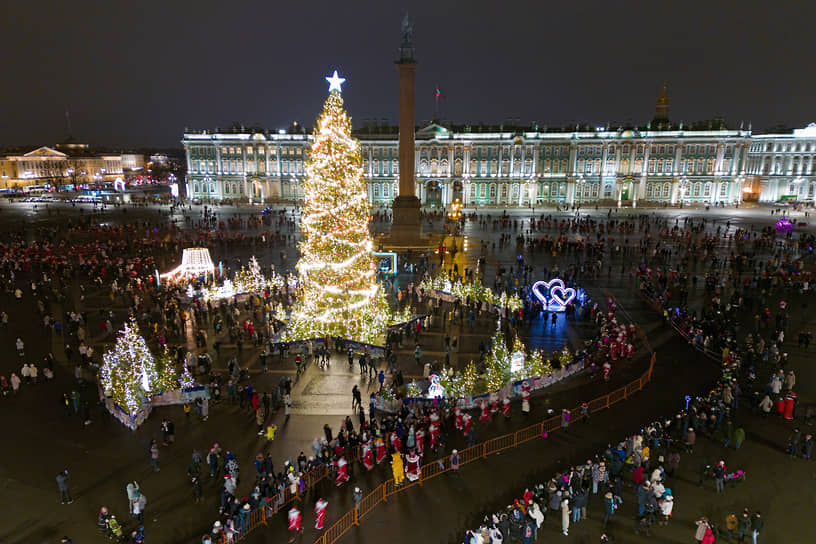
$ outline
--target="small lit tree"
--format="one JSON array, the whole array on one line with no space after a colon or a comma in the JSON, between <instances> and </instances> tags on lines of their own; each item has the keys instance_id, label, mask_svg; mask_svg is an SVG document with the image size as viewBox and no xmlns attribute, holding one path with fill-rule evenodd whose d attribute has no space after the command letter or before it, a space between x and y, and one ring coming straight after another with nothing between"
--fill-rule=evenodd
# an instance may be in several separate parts
<instances>
[{"instance_id":1,"label":"small lit tree","mask_svg":"<svg viewBox=\"0 0 816 544\"><path fill-rule=\"evenodd\" d=\"M488 356L488 361L486 367L486 374L488 390L493 391L499 389L505 385L511 379L510 366L510 353L507 348L506 341L501 326L501 321L499 321L496 332L493 337L491 350Z\"/></svg>"},{"instance_id":2,"label":"small lit tree","mask_svg":"<svg viewBox=\"0 0 816 544\"><path fill-rule=\"evenodd\" d=\"M144 338L140 334L139 328L134 318L130 318L124 325L117 338L113 349L103 354L103 363L100 368L101 382L107 395L130 413L134 413L145 404L147 395L154 391L159 382L155 359L151 353Z\"/></svg>"},{"instance_id":3,"label":"small lit tree","mask_svg":"<svg viewBox=\"0 0 816 544\"><path fill-rule=\"evenodd\" d=\"M242 266L235 274L233 282L235 293L255 293L263 291L267 287L267 282L255 257L252 256L246 268Z\"/></svg>"},{"instance_id":4,"label":"small lit tree","mask_svg":"<svg viewBox=\"0 0 816 544\"><path fill-rule=\"evenodd\" d=\"M189 368L186 359L183 364L183 368L181 373L178 379L179 386L183 389L188 389L194 387L196 384L195 380Z\"/></svg>"}]
</instances>

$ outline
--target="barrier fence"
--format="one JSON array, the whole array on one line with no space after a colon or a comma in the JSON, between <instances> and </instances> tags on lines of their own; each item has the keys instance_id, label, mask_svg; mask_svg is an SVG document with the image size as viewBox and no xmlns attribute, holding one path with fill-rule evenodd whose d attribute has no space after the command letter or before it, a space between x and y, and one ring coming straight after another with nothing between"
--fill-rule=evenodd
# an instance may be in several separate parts
<instances>
[{"instance_id":1,"label":"barrier fence","mask_svg":"<svg viewBox=\"0 0 816 544\"><path fill-rule=\"evenodd\" d=\"M334 544L353 527L359 525L361 519L370 514L378 504L388 501L389 497L404 491L451 470L449 456L441 459L430 461L421 467L420 478L414 482L405 481L404 485L396 486L393 479L389 479L378 486L361 500L357 507L348 511L327 528L314 544ZM462 466L508 449L516 447L561 428L561 416L555 416L509 434L489 439L459 452L459 465ZM606 409L641 390L650 382L656 360L656 353L652 353L648 369L637 379L601 397L593 399L587 403L591 414ZM271 498L266 504L250 513L244 530L238 539L245 537L248 533L262 526L266 526L269 519L293 501L297 497L288 488ZM328 467L321 465L304 475L306 487L310 488L329 475ZM349 463L360 461L360 448L356 447L350 451ZM227 538L214 539L214 544L227 544ZM577 406L570 412L579 415L582 407Z\"/></svg>"}]
</instances>

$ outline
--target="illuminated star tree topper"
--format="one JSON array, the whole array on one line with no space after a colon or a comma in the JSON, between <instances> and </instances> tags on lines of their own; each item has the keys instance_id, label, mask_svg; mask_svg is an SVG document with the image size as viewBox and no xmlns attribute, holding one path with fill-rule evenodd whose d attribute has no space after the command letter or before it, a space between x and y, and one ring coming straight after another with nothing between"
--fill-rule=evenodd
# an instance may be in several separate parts
<instances>
[{"instance_id":1,"label":"illuminated star tree topper","mask_svg":"<svg viewBox=\"0 0 816 544\"><path fill-rule=\"evenodd\" d=\"M325 78L329 85L329 92L336 91L342 93L341 85L347 80L338 76L338 71L334 69L333 75Z\"/></svg>"}]
</instances>

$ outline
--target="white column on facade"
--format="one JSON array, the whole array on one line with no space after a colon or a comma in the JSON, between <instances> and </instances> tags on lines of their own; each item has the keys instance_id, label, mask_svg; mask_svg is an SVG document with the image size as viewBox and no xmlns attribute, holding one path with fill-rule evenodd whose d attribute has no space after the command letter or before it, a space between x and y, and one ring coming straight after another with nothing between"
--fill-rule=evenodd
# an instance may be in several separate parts
<instances>
[{"instance_id":1,"label":"white column on facade","mask_svg":"<svg viewBox=\"0 0 816 544\"><path fill-rule=\"evenodd\" d=\"M569 147L569 151L568 166L567 171L564 173L567 178L576 176L577 160L577 144L571 143Z\"/></svg>"}]
</instances>

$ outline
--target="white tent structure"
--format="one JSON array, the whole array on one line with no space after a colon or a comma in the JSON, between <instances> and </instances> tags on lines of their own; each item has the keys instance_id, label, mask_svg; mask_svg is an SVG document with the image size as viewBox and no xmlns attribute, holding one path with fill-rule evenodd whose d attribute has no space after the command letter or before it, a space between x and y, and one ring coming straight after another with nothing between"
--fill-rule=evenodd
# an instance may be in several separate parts
<instances>
[{"instance_id":1,"label":"white tent structure","mask_svg":"<svg viewBox=\"0 0 816 544\"><path fill-rule=\"evenodd\" d=\"M187 248L183 250L182 264L174 269L160 276L163 278L173 278L193 276L196 277L210 275L214 275L215 269L208 248Z\"/></svg>"}]
</instances>

